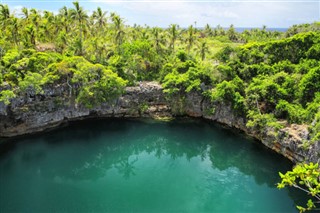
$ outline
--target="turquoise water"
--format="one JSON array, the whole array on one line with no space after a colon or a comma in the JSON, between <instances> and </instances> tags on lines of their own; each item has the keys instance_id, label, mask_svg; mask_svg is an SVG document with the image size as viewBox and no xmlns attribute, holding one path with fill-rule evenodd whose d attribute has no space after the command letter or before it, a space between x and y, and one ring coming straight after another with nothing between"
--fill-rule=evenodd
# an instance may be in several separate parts
<instances>
[{"instance_id":1,"label":"turquoise water","mask_svg":"<svg viewBox=\"0 0 320 213\"><path fill-rule=\"evenodd\" d=\"M160 122L148 120L92 120L78 123L46 133L16 139L0 145L0 212L148 212L296 212L295 205L304 199L301 194L294 191L278 190L274 185L279 181L278 171L286 172L292 166L289 161L267 149L257 142L238 133L218 126L209 122L196 120L188 121L181 120L169 122Z\"/></svg>"}]
</instances>

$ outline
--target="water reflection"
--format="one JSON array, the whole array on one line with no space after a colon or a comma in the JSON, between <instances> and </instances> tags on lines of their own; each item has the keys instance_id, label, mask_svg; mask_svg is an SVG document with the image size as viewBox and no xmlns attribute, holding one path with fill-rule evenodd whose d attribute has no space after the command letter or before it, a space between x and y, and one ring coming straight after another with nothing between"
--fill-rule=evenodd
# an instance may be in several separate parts
<instances>
[{"instance_id":1,"label":"water reflection","mask_svg":"<svg viewBox=\"0 0 320 213\"><path fill-rule=\"evenodd\" d=\"M171 187L175 190L171 193L176 193L176 188L181 179L185 179L186 187L190 187L190 196L198 195L204 203L202 208L206 209L206 205L211 206L210 202L221 202L227 196L238 193L255 194L251 181L260 187L265 185L269 188L275 188L279 179L277 175L279 171L284 172L291 169L292 164L282 157L274 153L252 140L237 132L226 129L209 122L195 120L188 122L181 120L166 123L146 120L141 121L135 120L114 120L110 119L81 122L62 129L58 129L48 133L26 137L15 142L0 145L0 181L8 182L12 181L4 175L13 173L18 177L31 178L39 184L43 180L57 184L69 183L73 186L78 183L99 183L104 180L102 185L116 180L122 184L133 182L137 185L142 184L149 184L148 187L152 187L157 183L160 188ZM297 202L301 201L300 194L290 191L290 195ZM245 202L249 210L252 205L249 200L244 201L239 199L239 205ZM165 174L172 183L161 185ZM193 174L199 172L199 178ZM176 173L168 172L176 170ZM114 186L108 186L107 190ZM125 185L129 188L134 186ZM215 189L220 191L216 194ZM194 181L201 183L197 185ZM155 180L150 180L151 176ZM2 196L0 191L0 201Z\"/></svg>"},{"instance_id":2,"label":"water reflection","mask_svg":"<svg viewBox=\"0 0 320 213\"><path fill-rule=\"evenodd\" d=\"M43 175L47 177L58 175L75 180L96 179L105 175L107 170L111 168L117 168L124 178L139 174L136 170L134 165L139 159L139 153L151 153L160 160L163 156L168 156L173 160L183 157L189 161L193 158L200 157L202 161L209 158L211 166L222 171L234 166L243 173L254 177L258 184L266 184L272 188L279 179L276 174L280 171L286 171L292 166L282 157L269 151L260 145L242 135L207 122L196 121L190 122L178 121L167 123L155 122L127 120L123 121L115 120L101 120L75 124L69 127L41 135L30 136L19 143L12 143L12 147L7 144L1 147L1 157L12 149L17 150L19 154L13 159L2 159L1 164L9 166L13 162L26 166L38 162ZM42 161L46 163L45 158L55 165L49 169Z\"/></svg>"},{"instance_id":3,"label":"water reflection","mask_svg":"<svg viewBox=\"0 0 320 213\"><path fill-rule=\"evenodd\" d=\"M129 158L124 159L118 163L116 164L115 165L115 169L116 167L118 171L125 179L129 179L131 175L132 176L137 174L135 172L136 169L134 165L138 160L137 156L135 159L131 160L129 160Z\"/></svg>"}]
</instances>

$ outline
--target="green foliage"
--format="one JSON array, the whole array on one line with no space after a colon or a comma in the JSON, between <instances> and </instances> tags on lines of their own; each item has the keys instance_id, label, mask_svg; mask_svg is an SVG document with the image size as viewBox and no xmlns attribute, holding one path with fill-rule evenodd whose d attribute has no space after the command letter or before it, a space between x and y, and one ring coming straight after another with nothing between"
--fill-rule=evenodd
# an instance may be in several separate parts
<instances>
[{"instance_id":1,"label":"green foliage","mask_svg":"<svg viewBox=\"0 0 320 213\"><path fill-rule=\"evenodd\" d=\"M225 78L227 80L232 80L236 75L236 73L234 69L231 68L233 67L229 67L231 66L221 64L222 65L218 65L216 68Z\"/></svg>"},{"instance_id":2,"label":"green foliage","mask_svg":"<svg viewBox=\"0 0 320 213\"><path fill-rule=\"evenodd\" d=\"M80 91L78 96L77 97L77 101L80 103L84 104L86 107L91 108L97 105L97 104L109 102L113 100L123 93L125 85L126 85L126 81L119 77L114 73L110 70L102 69L100 75L101 73L101 76L99 80L88 84L88 83L84 84ZM88 79L89 78L80 79L83 80L87 81Z\"/></svg>"},{"instance_id":3,"label":"green foliage","mask_svg":"<svg viewBox=\"0 0 320 213\"><path fill-rule=\"evenodd\" d=\"M301 33L289 38L285 39L268 42L258 43L252 43L245 45L240 48L240 58L242 62L249 64L255 63L259 63L263 60L271 64L277 63L281 61L287 60L292 63L297 64L303 58L313 57L313 49L308 55L307 52L310 48L317 49L316 47L319 42L320 38L320 33L312 32L308 32L306 33ZM264 51L264 56L259 52ZM314 48L313 45L317 45Z\"/></svg>"},{"instance_id":4,"label":"green foliage","mask_svg":"<svg viewBox=\"0 0 320 213\"><path fill-rule=\"evenodd\" d=\"M216 87L212 89L211 93L209 95L212 101L225 102L228 104L232 104L231 105L236 112L240 114L245 112L246 110L245 103L245 99L242 94L244 93L244 83L238 76L231 81L224 81L216 85Z\"/></svg>"},{"instance_id":5,"label":"green foliage","mask_svg":"<svg viewBox=\"0 0 320 213\"><path fill-rule=\"evenodd\" d=\"M6 53L2 58L1 63L3 66L7 68L11 66L10 65L15 63L20 58L20 54L19 54L18 50L13 49L6 52Z\"/></svg>"},{"instance_id":6,"label":"green foliage","mask_svg":"<svg viewBox=\"0 0 320 213\"><path fill-rule=\"evenodd\" d=\"M19 87L22 92L27 93L34 95L38 94L43 92L42 87L42 76L38 73L34 73L28 72L24 79L19 81Z\"/></svg>"},{"instance_id":7,"label":"green foliage","mask_svg":"<svg viewBox=\"0 0 320 213\"><path fill-rule=\"evenodd\" d=\"M139 81L159 80L163 85L165 93L183 100L187 93L196 91L209 96L212 100L229 104L237 114L249 119L249 125L258 127L271 126L278 128L276 119L286 119L290 123L299 123L312 124L320 106L320 45L319 22L294 26L285 33L268 31L266 25L261 29L246 30L242 33L236 32L233 24L226 30L219 26L212 28L208 25L202 30L191 25L186 30L173 23L167 29L127 25L121 17L114 13L107 13L99 8L90 15L80 6L79 2L74 2L72 8L62 7L58 14L33 10L32 14L28 14L28 9L24 8L20 17L13 14L4 17L0 34L0 91L12 91L0 96L8 102L13 96L23 94L34 95L42 93L43 89L57 85L64 87L71 103L77 102L90 107L110 101L118 96L123 90L124 85L134 86ZM319 138L315 132L319 131L316 123L312 131L315 138ZM179 110L184 106L184 101L180 101ZM5 11L9 11L8 6L4 5Z\"/></svg>"},{"instance_id":8,"label":"green foliage","mask_svg":"<svg viewBox=\"0 0 320 213\"><path fill-rule=\"evenodd\" d=\"M2 90L0 93L0 102L4 102L5 105L9 105L10 103L10 101L11 99L16 97L16 96L13 91L9 90Z\"/></svg>"},{"instance_id":9,"label":"green foliage","mask_svg":"<svg viewBox=\"0 0 320 213\"><path fill-rule=\"evenodd\" d=\"M159 67L157 63L159 59L154 48L152 47L150 42L141 40L137 40L129 43L122 44L123 52L122 56L125 63L124 68L128 70L127 73L131 71L136 76L136 80L151 80L155 78L157 73L158 73Z\"/></svg>"},{"instance_id":10,"label":"green foliage","mask_svg":"<svg viewBox=\"0 0 320 213\"><path fill-rule=\"evenodd\" d=\"M217 53L216 53L215 57L219 60L223 62L226 62L230 60L231 58L232 52L233 54L235 50L231 47L229 46L227 46L221 50Z\"/></svg>"},{"instance_id":11,"label":"green foliage","mask_svg":"<svg viewBox=\"0 0 320 213\"><path fill-rule=\"evenodd\" d=\"M319 59L320 57L320 45L319 43L314 45L306 52L306 54L307 58L312 59Z\"/></svg>"},{"instance_id":12,"label":"green foliage","mask_svg":"<svg viewBox=\"0 0 320 213\"><path fill-rule=\"evenodd\" d=\"M148 103L144 103L146 102L142 103L138 106L138 109L140 111L138 112L143 113L147 111L149 107Z\"/></svg>"},{"instance_id":13,"label":"green foliage","mask_svg":"<svg viewBox=\"0 0 320 213\"><path fill-rule=\"evenodd\" d=\"M310 126L310 130L311 140L310 138L311 143L315 143L316 141L320 141L320 108L318 105L318 111L319 112L315 113L314 118Z\"/></svg>"},{"instance_id":14,"label":"green foliage","mask_svg":"<svg viewBox=\"0 0 320 213\"><path fill-rule=\"evenodd\" d=\"M268 127L275 129L273 130L278 130L282 128L283 128L282 124L278 123L276 118L275 118L273 114L261 114L256 111L252 110L250 110L247 115L248 117L247 127L251 128L256 131L261 133L262 132Z\"/></svg>"},{"instance_id":15,"label":"green foliage","mask_svg":"<svg viewBox=\"0 0 320 213\"><path fill-rule=\"evenodd\" d=\"M274 72L272 67L263 63L259 64L247 65L246 64L242 70L240 70L239 76L243 79L247 81L251 80L252 78L257 76L260 75L272 75Z\"/></svg>"},{"instance_id":16,"label":"green foliage","mask_svg":"<svg viewBox=\"0 0 320 213\"><path fill-rule=\"evenodd\" d=\"M308 73L302 78L300 84L299 83L299 88L301 92L301 100L303 104L306 104L307 102L311 102L315 96L315 93L320 91L320 67L315 67L317 68L310 69Z\"/></svg>"},{"instance_id":17,"label":"green foliage","mask_svg":"<svg viewBox=\"0 0 320 213\"><path fill-rule=\"evenodd\" d=\"M110 101L122 94L126 81L119 77L113 72L102 65L98 64L93 64L82 57L77 56L65 57L57 53L45 52L47 53L38 52L31 50L25 50L19 53L20 52L14 50L12 51L8 51L1 61L1 63L4 68L1 74L1 80L3 77L5 81L11 83L15 89L15 91L29 95L35 95L43 93L43 86L47 84L53 84L58 83L67 85L69 89L69 95L71 96L75 95L78 102L83 104L88 107L92 107L100 103ZM3 90L1 98L7 105L10 99L16 96L14 92L7 90Z\"/></svg>"},{"instance_id":18,"label":"green foliage","mask_svg":"<svg viewBox=\"0 0 320 213\"><path fill-rule=\"evenodd\" d=\"M33 54L32 54L28 61L28 70L30 70L32 72L41 72L43 73L45 68L50 64L56 62L61 61L62 59L61 55L56 53L49 53L37 52Z\"/></svg>"},{"instance_id":19,"label":"green foliage","mask_svg":"<svg viewBox=\"0 0 320 213\"><path fill-rule=\"evenodd\" d=\"M76 100L80 103L85 105L86 107L91 108L98 104L108 102L113 100L123 93L125 86L127 82L121 78L115 73L110 70L99 64L93 64L89 62L82 57L77 56L68 58L58 63L53 64L47 69L51 70L47 76L46 75L47 79L54 80L56 75L60 76L60 81L67 83L71 90L70 92L72 96L72 91L79 87L76 92L78 93Z\"/></svg>"},{"instance_id":20,"label":"green foliage","mask_svg":"<svg viewBox=\"0 0 320 213\"><path fill-rule=\"evenodd\" d=\"M289 60L284 60L282 61L278 61L280 62L276 63L272 66L275 73L281 72L290 73L288 74L294 73L296 65L292 64Z\"/></svg>"},{"instance_id":21,"label":"green foliage","mask_svg":"<svg viewBox=\"0 0 320 213\"><path fill-rule=\"evenodd\" d=\"M305 192L306 192L316 200L309 199L306 205L306 207L298 206L297 207L300 212L303 212L317 208L317 206L320 200L320 181L319 183L320 171L319 166L320 165L311 163L309 164L298 164L298 165L294 167L292 171L289 171L284 174L280 173L279 174L281 178L281 182L276 186L280 189L284 188L288 186L297 188Z\"/></svg>"},{"instance_id":22,"label":"green foliage","mask_svg":"<svg viewBox=\"0 0 320 213\"><path fill-rule=\"evenodd\" d=\"M260 76L257 78L253 78L251 83L250 84L246 89L247 99L247 103L250 108L256 108L256 105L262 103L264 104L264 110L262 111L268 112L272 112L274 109L277 103L282 99L286 99L288 95L287 91L280 85L273 81L274 80L264 76Z\"/></svg>"},{"instance_id":23,"label":"green foliage","mask_svg":"<svg viewBox=\"0 0 320 213\"><path fill-rule=\"evenodd\" d=\"M300 124L306 121L306 117L307 113L306 111L301 105L297 104L291 104L288 102L284 100L280 100L276 107L275 114L276 117L279 118L288 120L291 123L296 123Z\"/></svg>"},{"instance_id":24,"label":"green foliage","mask_svg":"<svg viewBox=\"0 0 320 213\"><path fill-rule=\"evenodd\" d=\"M295 25L291 26L285 33L285 37L290 37L296 34L303 32L318 31L319 33L320 29L320 22L313 22L315 23L310 23Z\"/></svg>"},{"instance_id":25,"label":"green foliage","mask_svg":"<svg viewBox=\"0 0 320 213\"><path fill-rule=\"evenodd\" d=\"M210 76L206 73L204 68L190 60L186 60L185 62L182 61L178 61L174 67L171 72L164 77L163 82L164 92L168 94L169 95L171 95L179 93L187 93L193 91L200 91L201 89L201 84L210 84L211 80Z\"/></svg>"}]
</instances>

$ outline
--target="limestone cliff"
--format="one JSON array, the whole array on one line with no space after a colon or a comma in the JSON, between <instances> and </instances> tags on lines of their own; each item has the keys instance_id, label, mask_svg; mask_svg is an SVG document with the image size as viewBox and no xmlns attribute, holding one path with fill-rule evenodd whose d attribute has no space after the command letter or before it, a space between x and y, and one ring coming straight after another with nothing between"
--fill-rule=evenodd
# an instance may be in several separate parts
<instances>
[{"instance_id":1,"label":"limestone cliff","mask_svg":"<svg viewBox=\"0 0 320 213\"><path fill-rule=\"evenodd\" d=\"M294 162L316 162L320 163L320 141L317 141L310 145L310 136L307 125L301 125L293 124L277 131L271 128L266 128L257 132L251 129L246 126L246 119L236 114L229 105L221 104L214 104L207 100L197 93L191 93L187 95L185 103L185 113L190 116L195 116L219 122L230 127L234 127L241 130L259 140L266 146L281 154L287 158Z\"/></svg>"},{"instance_id":2,"label":"limestone cliff","mask_svg":"<svg viewBox=\"0 0 320 213\"><path fill-rule=\"evenodd\" d=\"M127 87L124 94L120 98L109 103L104 103L99 106L89 109L76 104L74 100L68 96L68 87L64 85L44 89L44 94L40 95L27 94L23 97L13 99L10 105L6 106L0 102L0 137L8 137L30 133L39 132L54 127L58 126L68 121L83 119L91 117L143 117L170 116L169 108L166 102L160 85L153 82L146 82L137 87Z\"/></svg>"},{"instance_id":3,"label":"limestone cliff","mask_svg":"<svg viewBox=\"0 0 320 213\"><path fill-rule=\"evenodd\" d=\"M178 115L186 115L192 117L201 117L221 123L231 127L237 128L258 139L265 145L270 148L283 155L294 162L310 161L315 162L319 162L320 154L320 140L309 146L305 146L305 142L309 140L309 133L306 125L292 125L282 129L277 132L272 129L266 129L262 130L258 133L246 127L246 119L236 114L229 105L221 104L214 104L204 98L200 93L194 92L190 93L185 97L177 97L168 101L162 91L162 87L157 82L142 82L139 86L131 87L127 87L124 94L115 101L108 103L104 103L99 106L89 109L76 104L73 98L69 96L68 87L65 85L58 85L54 87L44 88L44 93L41 95L36 95L31 92L14 99L9 106L5 106L4 103L0 102L0 137L8 137L31 133L38 132L58 126L65 122L93 117L168 117Z\"/></svg>"}]
</instances>

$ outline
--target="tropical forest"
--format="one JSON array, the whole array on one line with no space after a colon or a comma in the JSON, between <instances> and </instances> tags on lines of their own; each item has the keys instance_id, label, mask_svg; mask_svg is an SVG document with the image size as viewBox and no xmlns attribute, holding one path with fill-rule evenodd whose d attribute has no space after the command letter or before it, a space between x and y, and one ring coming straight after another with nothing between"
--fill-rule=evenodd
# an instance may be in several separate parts
<instances>
[{"instance_id":1,"label":"tropical forest","mask_svg":"<svg viewBox=\"0 0 320 213\"><path fill-rule=\"evenodd\" d=\"M283 30L271 29L264 25L257 28L239 29L232 24L228 26L206 24L200 27L193 23L186 27L173 23L165 27L131 24L116 12L106 10L101 6L90 12L78 0L69 7L62 5L58 11L42 10L36 8L22 7L17 10L5 4L0 5L0 212L302 212L320 210L320 22L296 24Z\"/></svg>"}]
</instances>

